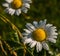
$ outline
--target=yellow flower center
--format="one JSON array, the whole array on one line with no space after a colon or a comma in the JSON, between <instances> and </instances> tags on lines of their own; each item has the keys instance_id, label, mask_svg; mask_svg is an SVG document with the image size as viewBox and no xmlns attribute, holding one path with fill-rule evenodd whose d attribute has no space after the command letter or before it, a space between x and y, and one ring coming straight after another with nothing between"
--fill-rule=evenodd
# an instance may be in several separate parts
<instances>
[{"instance_id":1,"label":"yellow flower center","mask_svg":"<svg viewBox=\"0 0 60 56\"><path fill-rule=\"evenodd\" d=\"M42 29L35 29L37 30L33 31L32 35L34 40L35 39L37 41L42 41L46 39L46 32Z\"/></svg>"},{"instance_id":2,"label":"yellow flower center","mask_svg":"<svg viewBox=\"0 0 60 56\"><path fill-rule=\"evenodd\" d=\"M23 5L22 0L13 0L12 5L13 8L17 9L21 7L22 7L22 3Z\"/></svg>"}]
</instances>

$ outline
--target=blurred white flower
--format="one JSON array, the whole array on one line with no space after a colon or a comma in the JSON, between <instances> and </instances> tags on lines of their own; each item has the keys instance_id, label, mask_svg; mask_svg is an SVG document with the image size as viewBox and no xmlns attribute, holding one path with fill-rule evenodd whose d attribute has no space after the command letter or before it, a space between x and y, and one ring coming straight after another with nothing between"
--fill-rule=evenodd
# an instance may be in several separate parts
<instances>
[{"instance_id":1,"label":"blurred white flower","mask_svg":"<svg viewBox=\"0 0 60 56\"><path fill-rule=\"evenodd\" d=\"M55 54L51 51L49 51L49 54L51 55Z\"/></svg>"},{"instance_id":2,"label":"blurred white flower","mask_svg":"<svg viewBox=\"0 0 60 56\"><path fill-rule=\"evenodd\" d=\"M4 5L2 6L6 7L5 11L10 14L12 15L15 14L19 16L21 13L22 12L27 13L28 9L29 7L30 9L30 3L32 3L32 1L30 0L4 0L7 2L2 4Z\"/></svg>"},{"instance_id":3,"label":"blurred white flower","mask_svg":"<svg viewBox=\"0 0 60 56\"><path fill-rule=\"evenodd\" d=\"M27 23L26 26L28 29L24 29L25 32L22 33L24 37L23 36L23 41L25 44L29 44L29 45L32 49L35 45L36 47L37 52L38 52L42 50L42 48L43 48L47 50L49 50L49 47L47 43L49 41L53 43L56 43L56 39L58 34L56 31L57 31L56 27L51 24L46 24L46 18L43 22L42 19L39 23L36 21L33 22L33 26L31 23Z\"/></svg>"}]
</instances>

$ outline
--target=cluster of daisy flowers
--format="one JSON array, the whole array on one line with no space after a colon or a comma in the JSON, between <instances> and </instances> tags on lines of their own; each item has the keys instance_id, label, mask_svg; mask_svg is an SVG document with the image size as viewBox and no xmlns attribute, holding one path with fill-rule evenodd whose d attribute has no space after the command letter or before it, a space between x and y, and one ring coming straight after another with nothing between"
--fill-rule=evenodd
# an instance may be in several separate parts
<instances>
[{"instance_id":1,"label":"cluster of daisy flowers","mask_svg":"<svg viewBox=\"0 0 60 56\"><path fill-rule=\"evenodd\" d=\"M38 22L37 21L33 21L33 24L29 23L26 24L27 29L24 29L25 32L22 33L23 37L22 39L24 43L25 44L29 44L29 45L31 48L36 47L37 52L41 51L42 49L43 48L47 50L49 50L49 47L47 43L49 41L53 43L56 43L56 39L58 34L57 31L56 27L51 24L46 24L46 20L47 22L46 18L43 22L42 20ZM27 13L27 12L30 7L30 3L32 3L32 1L30 0L4 0L7 2L2 4L4 5L2 6L6 7L5 11L11 15L15 14L19 16L21 13L22 12Z\"/></svg>"},{"instance_id":2,"label":"cluster of daisy flowers","mask_svg":"<svg viewBox=\"0 0 60 56\"><path fill-rule=\"evenodd\" d=\"M13 15L14 14L19 16L21 13L22 12L27 13L27 12L30 7L30 3L32 3L32 1L30 0L5 0L6 2L2 4L5 8L6 7L5 11L11 15Z\"/></svg>"},{"instance_id":3,"label":"cluster of daisy flowers","mask_svg":"<svg viewBox=\"0 0 60 56\"><path fill-rule=\"evenodd\" d=\"M56 27L51 24L46 24L46 20L47 22L46 18L43 22L42 20L40 21L39 22L39 23L36 21L33 22L33 24L29 23L26 24L27 29L24 29L25 32L22 33L24 37L23 40L24 44L29 44L29 45L31 48L36 47L37 52L41 51L42 49L43 48L47 50L50 50L48 45L47 42L49 41L53 43L56 43L56 39L58 34L57 31Z\"/></svg>"}]
</instances>

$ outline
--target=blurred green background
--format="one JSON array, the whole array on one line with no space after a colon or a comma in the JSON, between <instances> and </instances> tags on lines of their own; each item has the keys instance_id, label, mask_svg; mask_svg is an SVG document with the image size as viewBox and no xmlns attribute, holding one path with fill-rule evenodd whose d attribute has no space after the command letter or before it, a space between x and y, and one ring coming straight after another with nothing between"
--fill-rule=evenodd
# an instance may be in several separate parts
<instances>
[{"instance_id":1,"label":"blurred green background","mask_svg":"<svg viewBox=\"0 0 60 56\"><path fill-rule=\"evenodd\" d=\"M50 47L53 49L54 55L54 56L55 56L55 54L60 52L59 49L60 51L60 0L32 0L32 3L30 8L27 13L27 14L22 13L22 14L18 16L14 15L12 16L8 14L5 12L4 13L5 7L2 6L2 3L6 1L4 0L0 0L0 14L4 16L10 20L21 32L22 34L24 27L25 29L25 24L28 22L32 23L34 21L38 21L42 20L47 19L47 23L51 23L57 27L59 35L57 41L57 42L54 46L54 44ZM8 24L4 22L0 19L0 34L2 37L2 39L9 43L10 46L12 47L16 47L17 49L17 45L19 48L20 45L12 41L12 42L11 44L11 39L16 37L15 36L14 33L16 32L12 29L10 24L8 22ZM34 53L34 56L41 56L39 55L44 56L45 55L43 50L42 52L39 52L42 54L36 53ZM18 54L18 56L23 56L23 51L21 51L21 49L15 52L19 53ZM0 56L5 56L3 52L3 51L0 50L1 54ZM6 51L8 51L5 47L6 47L4 43L3 42L3 47L4 47ZM46 51L47 52L46 56L49 56L48 52ZM58 52L56 52L56 47L58 50ZM28 54L29 54L28 52L27 55L25 56L30 56ZM7 56L12 56L14 55L10 55L10 54ZM52 56L53 56L53 55L49 55Z\"/></svg>"}]
</instances>

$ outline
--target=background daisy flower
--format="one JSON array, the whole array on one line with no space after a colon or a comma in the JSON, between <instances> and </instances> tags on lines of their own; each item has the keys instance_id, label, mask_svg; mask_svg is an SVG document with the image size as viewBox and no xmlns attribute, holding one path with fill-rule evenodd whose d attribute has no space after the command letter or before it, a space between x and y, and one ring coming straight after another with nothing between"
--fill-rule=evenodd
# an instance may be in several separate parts
<instances>
[{"instance_id":1,"label":"background daisy flower","mask_svg":"<svg viewBox=\"0 0 60 56\"><path fill-rule=\"evenodd\" d=\"M2 6L6 7L5 11L10 14L13 15L14 13L19 16L21 13L21 11L25 13L27 13L28 9L29 7L30 9L30 3L32 3L32 1L30 0L4 0L7 2L2 4L4 5Z\"/></svg>"},{"instance_id":2,"label":"background daisy flower","mask_svg":"<svg viewBox=\"0 0 60 56\"><path fill-rule=\"evenodd\" d=\"M24 31L26 32L22 33L24 37L23 40L23 41L25 44L29 44L29 45L32 49L35 45L36 47L37 52L38 52L42 50L42 48L43 48L47 50L49 50L49 47L47 43L49 41L53 43L56 43L56 39L58 34L56 31L57 31L56 27L51 24L46 24L46 18L43 22L42 19L39 23L35 21L33 22L33 26L31 23L27 23L26 26L28 29L24 29Z\"/></svg>"}]
</instances>

